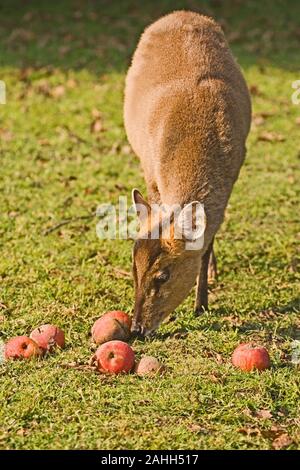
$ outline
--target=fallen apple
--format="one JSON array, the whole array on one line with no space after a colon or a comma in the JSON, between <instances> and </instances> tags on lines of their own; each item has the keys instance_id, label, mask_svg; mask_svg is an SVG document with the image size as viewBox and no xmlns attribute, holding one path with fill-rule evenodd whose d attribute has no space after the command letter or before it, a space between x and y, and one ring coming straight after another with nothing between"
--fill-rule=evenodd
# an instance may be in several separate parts
<instances>
[{"instance_id":1,"label":"fallen apple","mask_svg":"<svg viewBox=\"0 0 300 470\"><path fill-rule=\"evenodd\" d=\"M103 344L98 348L95 354L95 358L98 370L102 372L108 372L113 374L117 374L123 372L127 373L131 371L134 365L135 360L135 356L133 351L131 347L126 343L118 340L113 340L115 341L110 341Z\"/></svg>"},{"instance_id":2,"label":"fallen apple","mask_svg":"<svg viewBox=\"0 0 300 470\"><path fill-rule=\"evenodd\" d=\"M268 351L264 347L260 346L256 346L251 343L243 343L238 346L234 351L232 357L232 364L236 367L244 371L250 371L255 369L260 370L266 369L270 367L270 359Z\"/></svg>"},{"instance_id":3,"label":"fallen apple","mask_svg":"<svg viewBox=\"0 0 300 470\"><path fill-rule=\"evenodd\" d=\"M164 368L156 358L151 356L145 356L141 358L141 360L136 363L134 370L136 374L140 376L153 375L161 374L163 372Z\"/></svg>"},{"instance_id":4,"label":"fallen apple","mask_svg":"<svg viewBox=\"0 0 300 470\"><path fill-rule=\"evenodd\" d=\"M54 325L50 324L44 324L34 329L30 335L30 338L33 339L44 352L49 351L53 351L57 346L63 348L65 344L65 340L64 333L61 329Z\"/></svg>"},{"instance_id":5,"label":"fallen apple","mask_svg":"<svg viewBox=\"0 0 300 470\"><path fill-rule=\"evenodd\" d=\"M41 355L42 351L34 340L26 336L18 336L10 339L5 345L5 349L4 351L6 359L28 359L32 357L36 357Z\"/></svg>"},{"instance_id":6,"label":"fallen apple","mask_svg":"<svg viewBox=\"0 0 300 470\"><path fill-rule=\"evenodd\" d=\"M125 312L119 311L110 311L105 314L95 322L93 326L91 331L93 340L96 344L101 344L113 340L117 340L126 341L130 338L131 319Z\"/></svg>"}]
</instances>

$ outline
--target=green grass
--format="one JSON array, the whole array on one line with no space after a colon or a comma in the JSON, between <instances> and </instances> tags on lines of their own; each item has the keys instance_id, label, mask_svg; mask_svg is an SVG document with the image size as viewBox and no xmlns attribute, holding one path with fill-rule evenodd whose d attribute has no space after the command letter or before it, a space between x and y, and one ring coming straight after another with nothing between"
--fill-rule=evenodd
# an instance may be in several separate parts
<instances>
[{"instance_id":1,"label":"green grass","mask_svg":"<svg viewBox=\"0 0 300 470\"><path fill-rule=\"evenodd\" d=\"M292 82L300 79L299 54L300 6L298 1L179 1L59 2L6 0L0 6L0 77L7 85L7 105L0 105L1 172L0 177L0 245L0 328L2 341L14 335L27 334L40 323L55 322L66 331L67 349L41 361L7 363L0 366L0 447L4 449L216 449L268 449L281 445L289 449L300 448L299 422L299 369L291 360L292 341L300 337L299 302L299 128L300 107L291 103ZM178 310L176 319L160 328L154 339L133 344L137 354L154 354L169 367L162 378L142 379L132 375L117 377L99 376L90 371L63 367L73 362L86 364L92 352L89 332L93 321L108 309L119 308L131 312L133 304L132 279L117 276L118 269L130 271L132 242L128 241L100 241L96 235L96 218L76 220L46 235L47 229L67 218L91 215L99 203L117 200L120 194L129 196L132 187L145 188L137 158L129 151L122 121L122 107L124 76L137 40L145 25L167 12L179 8L188 8L211 14L222 23L252 91L254 114L271 113L260 125L254 125L248 143L247 159L233 193L223 226L216 243L220 277L210 295L210 311L199 318L193 316L193 292ZM251 340L267 345L272 357L272 368L266 372L243 374L230 365L231 352L239 342ZM103 129L100 133L90 133L93 109L100 111ZM269 142L258 139L266 131L282 135L285 140Z\"/></svg>"}]
</instances>

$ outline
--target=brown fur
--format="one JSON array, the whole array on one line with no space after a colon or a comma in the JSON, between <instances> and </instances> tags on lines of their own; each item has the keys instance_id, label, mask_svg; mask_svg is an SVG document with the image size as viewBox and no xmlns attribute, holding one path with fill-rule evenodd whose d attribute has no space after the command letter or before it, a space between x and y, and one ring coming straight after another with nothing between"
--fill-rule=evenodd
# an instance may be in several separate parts
<instances>
[{"instance_id":1,"label":"brown fur","mask_svg":"<svg viewBox=\"0 0 300 470\"><path fill-rule=\"evenodd\" d=\"M136 285L136 295L139 300L135 315L138 320L135 324L142 325L146 332L153 330L187 295L200 271L201 259L207 251L224 217L224 211L245 156L245 141L250 128L251 108L249 94L241 72L230 51L221 29L212 19L191 12L179 11L161 18L145 30L136 49L126 80L124 115L128 138L143 167L150 202L160 202L168 204L178 203L182 205L197 200L204 204L207 219L203 250L194 252L185 251L183 242L170 238L167 242L152 240L138 242L134 257L136 270L144 273L139 278L144 280ZM152 280L166 263L172 271L170 280L159 294L149 291ZM147 258L157 258L149 269ZM144 255L140 257L140 251L144 251ZM161 254L154 254L161 249Z\"/></svg>"}]
</instances>

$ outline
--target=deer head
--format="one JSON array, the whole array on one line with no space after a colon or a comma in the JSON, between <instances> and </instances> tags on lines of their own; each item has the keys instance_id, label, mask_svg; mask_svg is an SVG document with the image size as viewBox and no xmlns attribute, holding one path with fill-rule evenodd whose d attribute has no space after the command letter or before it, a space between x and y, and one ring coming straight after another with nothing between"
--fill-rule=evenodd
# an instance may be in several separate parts
<instances>
[{"instance_id":1,"label":"deer head","mask_svg":"<svg viewBox=\"0 0 300 470\"><path fill-rule=\"evenodd\" d=\"M140 228L138 237L135 242L133 252L133 272L135 288L135 305L132 331L139 335L146 336L153 332L172 312L185 298L193 286L199 273L206 221L203 205L196 201L191 202L183 208L172 209L168 210L150 206L138 190L133 190L133 199L139 219ZM198 212L193 209L198 208Z\"/></svg>"}]
</instances>

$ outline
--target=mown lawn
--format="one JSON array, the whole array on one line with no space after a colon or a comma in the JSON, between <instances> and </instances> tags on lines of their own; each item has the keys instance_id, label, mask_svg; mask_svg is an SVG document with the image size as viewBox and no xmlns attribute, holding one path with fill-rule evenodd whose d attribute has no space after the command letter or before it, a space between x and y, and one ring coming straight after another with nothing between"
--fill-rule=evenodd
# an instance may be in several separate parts
<instances>
[{"instance_id":1,"label":"mown lawn","mask_svg":"<svg viewBox=\"0 0 300 470\"><path fill-rule=\"evenodd\" d=\"M292 348L300 338L299 297L299 241L300 105L291 104L292 82L300 79L299 45L300 37L300 4L296 1L170 1L29 1L3 0L0 7L0 79L6 82L8 104L0 105L0 138L1 142L0 205L0 328L2 341L14 335L27 334L40 323L55 322L66 331L67 349L41 361L7 363L0 365L0 447L4 449L224 449L300 448L299 366L292 361ZM102 202L117 202L119 195L129 195L133 187L145 188L138 162L127 143L122 120L122 107L124 76L137 40L145 25L167 12L179 8L187 8L210 14L222 23L235 54L245 73L253 98L254 117L247 158L229 205L225 221L216 243L220 277L210 294L210 311L199 318L193 316L193 294L178 308L176 319L162 326L153 339L133 344L137 354L154 354L168 366L167 373L161 378L142 379L132 375L117 377L100 376L87 369L71 366L87 364L92 350L89 332L94 320L107 310L118 308L131 313L133 305L133 280L123 273L131 268L131 241L105 241L97 239L95 209ZM243 374L230 365L231 352L238 343L249 340L267 345L272 358L272 368L266 372ZM51 231L59 223L70 218L70 222Z\"/></svg>"}]
</instances>

